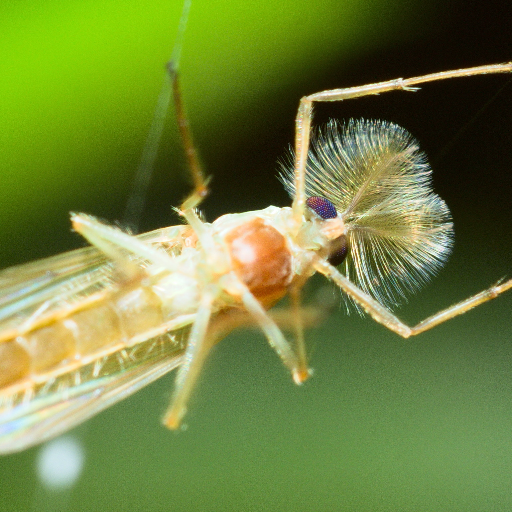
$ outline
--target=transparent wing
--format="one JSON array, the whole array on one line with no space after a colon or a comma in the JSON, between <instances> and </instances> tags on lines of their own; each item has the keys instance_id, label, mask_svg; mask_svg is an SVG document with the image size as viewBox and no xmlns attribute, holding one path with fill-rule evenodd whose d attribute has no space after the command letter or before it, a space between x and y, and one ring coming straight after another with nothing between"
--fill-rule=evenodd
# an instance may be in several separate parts
<instances>
[{"instance_id":1,"label":"transparent wing","mask_svg":"<svg viewBox=\"0 0 512 512\"><path fill-rule=\"evenodd\" d=\"M115 278L113 264L99 251L93 247L87 247L47 258L5 269L0 272L0 341L3 337L2 334L18 327L34 315L42 313L46 315L78 302L89 296L110 286ZM188 228L187 226L173 226L138 235L138 238L151 244L156 245L169 252L180 252L182 239Z\"/></svg>"},{"instance_id":2,"label":"transparent wing","mask_svg":"<svg viewBox=\"0 0 512 512\"><path fill-rule=\"evenodd\" d=\"M176 332L166 334L121 351L116 352L37 386L0 396L0 455L22 450L52 438L74 427L108 407L132 394L177 367L181 362L190 328L186 327Z\"/></svg>"},{"instance_id":3,"label":"transparent wing","mask_svg":"<svg viewBox=\"0 0 512 512\"><path fill-rule=\"evenodd\" d=\"M0 454L22 449L60 434L141 388L177 366L180 362L188 333L187 320L176 330L140 342L130 347L121 344L112 347L83 364L79 361L66 361L64 365L34 380L29 377L0 390ZM86 299L96 292L109 289L119 276L114 264L94 247L87 247L34 262L9 268L0 272L0 344L11 337L13 332L34 318L49 317ZM188 226L174 226L139 235L140 239L173 255L180 254Z\"/></svg>"}]
</instances>

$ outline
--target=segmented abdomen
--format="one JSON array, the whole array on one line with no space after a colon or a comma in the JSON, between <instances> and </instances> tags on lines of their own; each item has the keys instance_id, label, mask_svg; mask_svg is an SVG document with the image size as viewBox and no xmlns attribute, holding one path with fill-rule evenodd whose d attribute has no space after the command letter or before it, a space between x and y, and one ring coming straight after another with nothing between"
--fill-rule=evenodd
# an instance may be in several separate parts
<instances>
[{"instance_id":1,"label":"segmented abdomen","mask_svg":"<svg viewBox=\"0 0 512 512\"><path fill-rule=\"evenodd\" d=\"M13 334L11 338L0 342L0 387L6 387L28 378L35 381L46 380L46 374L65 372L70 365L77 367L133 344L135 336L140 337L161 325L164 321L162 310L162 299L149 287L140 286L112 293L101 292L64 314L42 317L33 327Z\"/></svg>"}]
</instances>

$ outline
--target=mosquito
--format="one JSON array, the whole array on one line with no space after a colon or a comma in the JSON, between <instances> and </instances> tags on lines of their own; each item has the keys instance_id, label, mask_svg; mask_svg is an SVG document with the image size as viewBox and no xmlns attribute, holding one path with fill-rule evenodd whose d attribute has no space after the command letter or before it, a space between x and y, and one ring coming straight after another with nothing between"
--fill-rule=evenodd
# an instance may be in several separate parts
<instances>
[{"instance_id":1,"label":"mosquito","mask_svg":"<svg viewBox=\"0 0 512 512\"><path fill-rule=\"evenodd\" d=\"M445 262L452 244L452 222L447 204L432 190L430 165L408 131L389 122L357 120L344 125L336 121L312 130L312 107L315 102L339 101L392 91L416 91L419 84L446 79L512 71L512 62L443 72L315 93L301 98L297 114L293 165L283 167L280 178L292 199L291 207L270 206L262 210L221 216L212 223L205 222L196 210L208 192L208 183L200 166L182 101L177 58L190 2L186 3L174 54L168 66L179 126L194 185L192 193L177 210L186 223L134 236L85 214L71 214L72 225L92 246L4 270L0 274L0 454L19 451L59 435L177 368L174 391L162 423L170 429L178 429L186 411L187 403L209 350L232 330L241 326L258 325L298 385L310 377L305 341L301 288L314 273L320 273L336 284L348 299L378 322L405 339L421 333L496 297L512 287L512 279L500 282L409 327L392 313L391 306L426 282ZM268 310L287 294L290 298L291 307L284 316ZM291 343L281 331L290 326L295 339Z\"/></svg>"}]
</instances>

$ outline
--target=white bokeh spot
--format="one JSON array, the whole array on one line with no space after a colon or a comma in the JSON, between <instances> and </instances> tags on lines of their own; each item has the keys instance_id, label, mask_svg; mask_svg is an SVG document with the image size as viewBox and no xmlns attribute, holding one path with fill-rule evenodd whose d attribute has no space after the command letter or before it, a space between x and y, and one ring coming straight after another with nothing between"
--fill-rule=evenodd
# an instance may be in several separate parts
<instances>
[{"instance_id":1,"label":"white bokeh spot","mask_svg":"<svg viewBox=\"0 0 512 512\"><path fill-rule=\"evenodd\" d=\"M81 473L83 467L85 456L84 450L82 445L76 438L69 436L65 436L54 440L43 446L39 452L37 462L37 475L42 485L51 490L64 490L74 485Z\"/></svg>"}]
</instances>

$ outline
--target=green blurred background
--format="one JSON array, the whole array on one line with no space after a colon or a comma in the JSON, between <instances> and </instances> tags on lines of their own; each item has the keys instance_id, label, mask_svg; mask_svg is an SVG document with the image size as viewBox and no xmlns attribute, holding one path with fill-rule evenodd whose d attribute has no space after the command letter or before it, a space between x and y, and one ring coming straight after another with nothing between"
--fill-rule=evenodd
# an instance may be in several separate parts
<instances>
[{"instance_id":1,"label":"green blurred background","mask_svg":"<svg viewBox=\"0 0 512 512\"><path fill-rule=\"evenodd\" d=\"M187 417L188 431L169 434L158 422L172 389L172 374L77 429L86 453L84 472L73 489L63 494L44 490L34 474L38 448L0 459L0 511L47 510L194 510L507 511L512 509L512 298L510 294L407 343L368 319L345 315L341 307L322 325L307 332L315 378L297 389L261 335L250 332L235 333L218 346L209 360ZM209 174L213 174L212 194L203 207L208 217L290 202L275 178L277 161L293 138L293 119L300 96L320 90L512 59L511 6L508 0L481 3L392 0L242 1L196 0L192 8L182 56L183 87L196 139ZM175 36L182 3L176 1L98 0L20 0L0 4L0 266L7 266L83 245L69 229L68 211L84 211L110 221L122 219ZM434 167L435 187L452 209L456 230L455 252L438 278L398 313L411 324L511 273L512 90L508 76L475 78L431 85L416 94L398 93L317 107L316 120L353 117L382 118L403 125L420 140ZM164 137L141 226L145 230L176 222L170 211L190 190L171 115Z\"/></svg>"}]
</instances>

